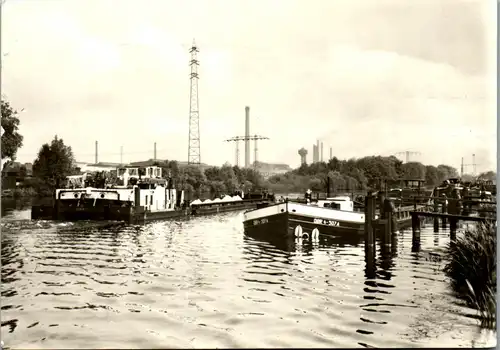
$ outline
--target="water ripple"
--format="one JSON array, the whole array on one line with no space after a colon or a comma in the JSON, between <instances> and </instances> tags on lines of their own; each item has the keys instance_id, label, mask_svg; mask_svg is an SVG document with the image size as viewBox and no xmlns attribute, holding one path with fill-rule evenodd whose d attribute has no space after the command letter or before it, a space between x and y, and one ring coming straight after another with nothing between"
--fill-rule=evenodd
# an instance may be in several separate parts
<instances>
[{"instance_id":1,"label":"water ripple","mask_svg":"<svg viewBox=\"0 0 500 350\"><path fill-rule=\"evenodd\" d=\"M437 233L422 229L422 251L411 253L411 233L401 232L396 246L389 252L380 248L371 265L365 262L363 243L356 239L347 242L332 239L311 243L305 241L272 243L258 241L243 235L241 212L172 222L158 222L142 226L126 226L122 224L30 222L24 211L8 215L2 222L1 281L3 341L10 347L78 348L163 347L183 348L212 347L369 347L470 346L477 338L477 322L472 311L452 297L443 274L440 253L449 238L448 231Z\"/></svg>"}]
</instances>

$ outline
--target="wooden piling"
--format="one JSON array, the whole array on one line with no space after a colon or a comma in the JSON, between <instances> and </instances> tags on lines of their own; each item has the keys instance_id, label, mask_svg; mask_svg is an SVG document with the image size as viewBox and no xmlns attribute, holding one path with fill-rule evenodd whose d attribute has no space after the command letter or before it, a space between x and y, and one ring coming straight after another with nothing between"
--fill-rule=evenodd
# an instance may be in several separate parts
<instances>
[{"instance_id":1,"label":"wooden piling","mask_svg":"<svg viewBox=\"0 0 500 350\"><path fill-rule=\"evenodd\" d=\"M434 217L433 219L434 227L434 231L435 233L439 232L439 219L438 217ZM439 204L437 200L435 198L434 200L434 212L439 212Z\"/></svg>"},{"instance_id":2,"label":"wooden piling","mask_svg":"<svg viewBox=\"0 0 500 350\"><path fill-rule=\"evenodd\" d=\"M416 252L419 250L420 246L420 219L417 213L412 213L412 252Z\"/></svg>"},{"instance_id":3,"label":"wooden piling","mask_svg":"<svg viewBox=\"0 0 500 350\"><path fill-rule=\"evenodd\" d=\"M365 198L365 252L374 250L374 237L373 228L374 206L374 200L373 196L370 191Z\"/></svg>"},{"instance_id":4,"label":"wooden piling","mask_svg":"<svg viewBox=\"0 0 500 350\"><path fill-rule=\"evenodd\" d=\"M373 249L367 249L365 253L365 264L366 262L365 269L365 274L366 278L372 279L376 278L376 263L375 250Z\"/></svg>"},{"instance_id":5,"label":"wooden piling","mask_svg":"<svg viewBox=\"0 0 500 350\"><path fill-rule=\"evenodd\" d=\"M455 241L456 239L456 233L458 220L455 218L450 218L450 239L451 241Z\"/></svg>"},{"instance_id":6,"label":"wooden piling","mask_svg":"<svg viewBox=\"0 0 500 350\"><path fill-rule=\"evenodd\" d=\"M382 209L383 213L384 221L383 232L382 230L383 244L386 245L390 245L391 243L391 238L393 230L393 213L394 209L393 204L390 200L386 198L383 203Z\"/></svg>"},{"instance_id":7,"label":"wooden piling","mask_svg":"<svg viewBox=\"0 0 500 350\"><path fill-rule=\"evenodd\" d=\"M379 192L378 195L378 205L380 216L381 219L385 219L384 206L385 197L383 193L381 192Z\"/></svg>"}]
</instances>

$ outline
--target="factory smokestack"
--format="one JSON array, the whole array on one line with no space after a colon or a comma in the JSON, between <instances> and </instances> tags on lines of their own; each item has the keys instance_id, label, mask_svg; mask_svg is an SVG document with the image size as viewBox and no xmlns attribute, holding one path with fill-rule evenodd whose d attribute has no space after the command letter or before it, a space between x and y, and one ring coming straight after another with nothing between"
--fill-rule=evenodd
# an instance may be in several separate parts
<instances>
[{"instance_id":1,"label":"factory smokestack","mask_svg":"<svg viewBox=\"0 0 500 350\"><path fill-rule=\"evenodd\" d=\"M320 160L320 142L321 141L317 140L316 151L316 162L319 162Z\"/></svg>"},{"instance_id":2,"label":"factory smokestack","mask_svg":"<svg viewBox=\"0 0 500 350\"><path fill-rule=\"evenodd\" d=\"M98 141L95 141L95 164L99 163L98 162Z\"/></svg>"},{"instance_id":3,"label":"factory smokestack","mask_svg":"<svg viewBox=\"0 0 500 350\"><path fill-rule=\"evenodd\" d=\"M324 158L323 160L323 142L321 142L320 157L321 162L323 162Z\"/></svg>"},{"instance_id":4,"label":"factory smokestack","mask_svg":"<svg viewBox=\"0 0 500 350\"><path fill-rule=\"evenodd\" d=\"M250 107L246 106L245 109L245 166L246 168L250 167L250 142L249 138L250 134L250 117L249 110L250 112Z\"/></svg>"}]
</instances>

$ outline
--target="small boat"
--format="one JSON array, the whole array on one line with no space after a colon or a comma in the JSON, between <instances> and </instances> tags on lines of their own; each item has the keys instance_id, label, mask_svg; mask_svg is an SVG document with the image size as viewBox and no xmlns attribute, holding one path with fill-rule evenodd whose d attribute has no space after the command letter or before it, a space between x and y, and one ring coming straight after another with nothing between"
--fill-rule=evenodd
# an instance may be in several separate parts
<instances>
[{"instance_id":1,"label":"small boat","mask_svg":"<svg viewBox=\"0 0 500 350\"><path fill-rule=\"evenodd\" d=\"M320 200L315 203L304 204L296 202L288 201L271 205L263 205L256 209L250 210L245 212L243 221L245 234L258 238L285 237L316 238L321 235L338 236L346 235L353 236L362 235L364 231L365 213L354 211L354 202L347 196L339 196Z\"/></svg>"},{"instance_id":2,"label":"small boat","mask_svg":"<svg viewBox=\"0 0 500 350\"><path fill-rule=\"evenodd\" d=\"M207 200L203 202L196 200L189 203L185 200L184 191L175 189L172 180L163 178L163 169L157 166L151 166L141 170L137 167L126 167L118 169L116 179L119 184L106 184L105 177L101 176L94 182L95 186L87 186L86 174L68 177L68 188L55 189L55 198L50 204L32 205L31 219L36 220L62 220L69 221L90 220L123 221L133 224L141 224L149 221L179 218L195 215L208 214L254 208L259 204L267 202L271 199L263 195L259 198L243 199L239 196L228 197L224 201L220 199L215 201Z\"/></svg>"}]
</instances>

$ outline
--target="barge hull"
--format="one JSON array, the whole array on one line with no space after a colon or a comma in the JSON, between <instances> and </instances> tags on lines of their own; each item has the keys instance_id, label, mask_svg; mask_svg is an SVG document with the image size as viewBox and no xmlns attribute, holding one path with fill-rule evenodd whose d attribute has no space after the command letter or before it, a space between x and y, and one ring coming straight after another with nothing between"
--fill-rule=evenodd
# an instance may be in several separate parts
<instances>
[{"instance_id":1,"label":"barge hull","mask_svg":"<svg viewBox=\"0 0 500 350\"><path fill-rule=\"evenodd\" d=\"M182 218L193 216L207 215L226 212L232 212L255 208L264 201L260 200L250 200L242 203L207 206L193 209L189 208L173 210L167 210L151 211L147 210L142 206L136 207L119 205L108 205L86 206L80 207L66 204L62 205L57 200L55 205L48 204L32 205L31 216L31 220L48 220L71 221L91 220L100 221L123 221L132 224L143 224L152 221Z\"/></svg>"},{"instance_id":2,"label":"barge hull","mask_svg":"<svg viewBox=\"0 0 500 350\"><path fill-rule=\"evenodd\" d=\"M300 225L302 229L302 234L311 237L313 229L318 228L320 236L342 237L359 237L363 235L364 231L364 225L354 223L340 222L338 226L332 226L323 224L315 223L314 218L297 215L286 212L246 221L244 223L245 234L258 239L278 239L295 237L295 228Z\"/></svg>"}]
</instances>

